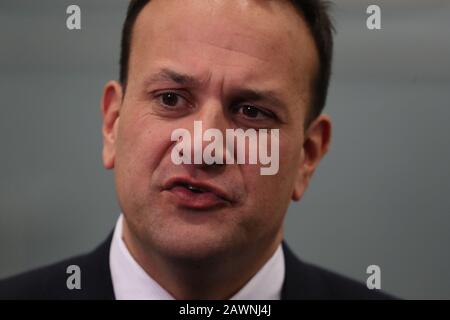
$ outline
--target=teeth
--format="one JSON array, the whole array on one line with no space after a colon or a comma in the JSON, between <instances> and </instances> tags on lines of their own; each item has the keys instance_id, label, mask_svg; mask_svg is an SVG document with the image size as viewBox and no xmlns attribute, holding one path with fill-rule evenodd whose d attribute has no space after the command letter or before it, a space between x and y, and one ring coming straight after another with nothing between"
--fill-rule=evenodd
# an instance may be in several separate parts
<instances>
[{"instance_id":1,"label":"teeth","mask_svg":"<svg viewBox=\"0 0 450 320\"><path fill-rule=\"evenodd\" d=\"M197 192L198 193L203 192L202 190L191 185L187 185L186 187L188 187L186 188L193 192Z\"/></svg>"}]
</instances>

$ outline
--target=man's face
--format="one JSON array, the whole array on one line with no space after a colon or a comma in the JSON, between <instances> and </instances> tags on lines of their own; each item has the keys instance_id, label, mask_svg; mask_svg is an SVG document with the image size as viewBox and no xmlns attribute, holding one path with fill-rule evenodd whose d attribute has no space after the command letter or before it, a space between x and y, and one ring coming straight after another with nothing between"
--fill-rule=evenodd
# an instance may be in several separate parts
<instances>
[{"instance_id":1,"label":"man's face","mask_svg":"<svg viewBox=\"0 0 450 320\"><path fill-rule=\"evenodd\" d=\"M317 55L313 40L304 21L287 1L256 1L152 0L139 15L134 27L129 64L128 82L124 96L116 83L107 86L103 103L105 144L104 149L104 165L115 170L116 188L120 205L132 234L145 246L168 256L198 258L212 256L258 244L267 245L281 237L283 218L291 199L298 200L302 195L314 166L308 159L304 143L304 121L311 98L313 78L317 68ZM274 175L260 175L260 164L230 164L218 166L174 164L171 158L171 152L176 142L171 141L171 133L178 128L186 128L193 133L194 120L202 120L203 129L216 128L225 133L225 129L259 129L264 128L279 129L279 172ZM217 205L196 208L195 204L187 205L186 191L174 192L172 183L177 177L209 185L222 191L222 198L217 198ZM243 90L270 91L279 101L242 95Z\"/></svg>"}]
</instances>

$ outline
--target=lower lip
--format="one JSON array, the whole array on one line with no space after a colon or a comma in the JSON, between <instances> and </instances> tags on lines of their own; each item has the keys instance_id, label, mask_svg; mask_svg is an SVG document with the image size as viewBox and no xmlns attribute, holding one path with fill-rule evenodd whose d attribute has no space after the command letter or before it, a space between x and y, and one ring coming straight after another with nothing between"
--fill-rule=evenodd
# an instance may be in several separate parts
<instances>
[{"instance_id":1,"label":"lower lip","mask_svg":"<svg viewBox=\"0 0 450 320\"><path fill-rule=\"evenodd\" d=\"M193 192L183 187L175 187L167 191L173 195L178 205L188 208L193 209L210 209L226 205L228 202L211 192L205 192L199 193Z\"/></svg>"}]
</instances>

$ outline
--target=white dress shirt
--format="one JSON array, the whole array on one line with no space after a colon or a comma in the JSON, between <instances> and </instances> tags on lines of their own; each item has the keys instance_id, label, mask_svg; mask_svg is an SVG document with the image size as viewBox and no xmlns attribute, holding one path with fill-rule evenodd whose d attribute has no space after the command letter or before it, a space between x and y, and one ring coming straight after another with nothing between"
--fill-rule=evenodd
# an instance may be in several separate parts
<instances>
[{"instance_id":1,"label":"white dress shirt","mask_svg":"<svg viewBox=\"0 0 450 320\"><path fill-rule=\"evenodd\" d=\"M157 283L158 282L145 272L132 256L126 246L123 240L122 235L123 215L120 215L116 224L110 250L110 267L114 292L115 296L117 300L172 300L175 298ZM272 256L263 266L230 300L279 300L281 296L281 289L284 281L285 271L285 262L281 244Z\"/></svg>"}]
</instances>

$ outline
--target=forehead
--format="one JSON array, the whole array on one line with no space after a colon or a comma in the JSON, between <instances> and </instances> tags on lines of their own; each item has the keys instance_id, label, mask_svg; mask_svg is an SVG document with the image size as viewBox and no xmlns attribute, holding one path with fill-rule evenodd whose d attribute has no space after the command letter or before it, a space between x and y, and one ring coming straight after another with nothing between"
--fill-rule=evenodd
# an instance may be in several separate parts
<instances>
[{"instance_id":1,"label":"forehead","mask_svg":"<svg viewBox=\"0 0 450 320\"><path fill-rule=\"evenodd\" d=\"M209 67L238 70L242 80L253 80L249 77L266 77L270 75L275 81L288 80L292 83L311 83L317 69L317 56L314 42L306 24L299 14L289 1L273 0L213 0L209 1L199 0L152 0L140 13L135 23L129 64L130 68L129 74L148 72L152 65L166 61L176 62L197 71L202 70L206 73L210 73Z\"/></svg>"}]
</instances>

